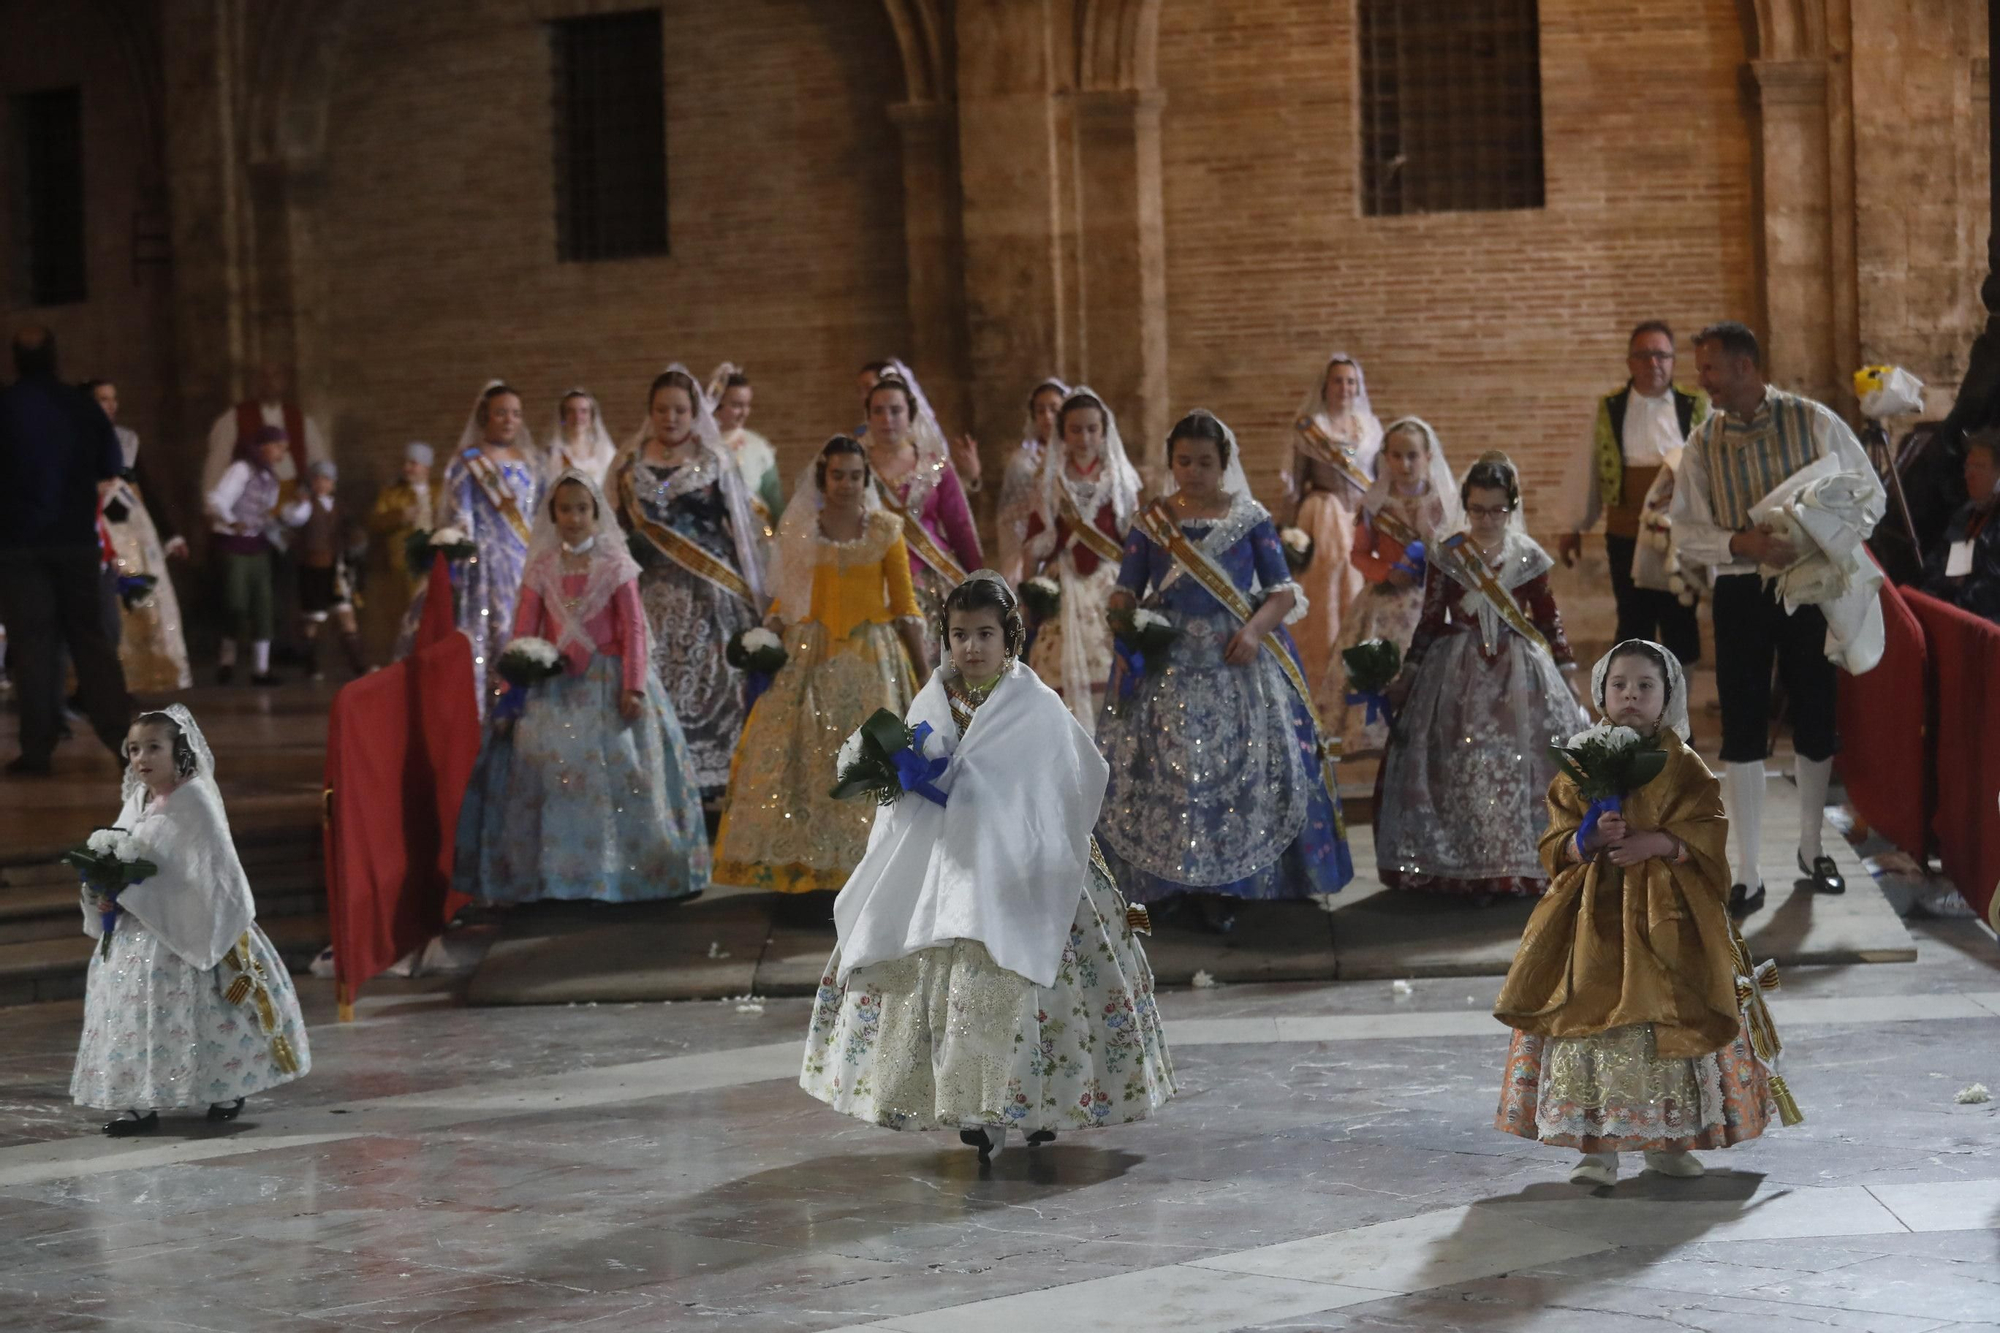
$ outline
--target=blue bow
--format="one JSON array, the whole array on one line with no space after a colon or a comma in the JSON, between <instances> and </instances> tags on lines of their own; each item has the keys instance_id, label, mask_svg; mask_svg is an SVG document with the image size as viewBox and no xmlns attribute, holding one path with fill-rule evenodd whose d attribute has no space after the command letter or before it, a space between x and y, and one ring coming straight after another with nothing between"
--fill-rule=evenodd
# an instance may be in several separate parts
<instances>
[{"instance_id":1,"label":"blue bow","mask_svg":"<svg viewBox=\"0 0 2000 1333\"><path fill-rule=\"evenodd\" d=\"M1114 638L1113 645L1114 652L1119 660L1126 667L1120 690L1120 698L1129 697L1146 669L1146 661L1143 653L1130 648L1121 640Z\"/></svg>"},{"instance_id":2,"label":"blue bow","mask_svg":"<svg viewBox=\"0 0 2000 1333\"><path fill-rule=\"evenodd\" d=\"M492 707L490 711L490 720L517 720L523 713L528 697L528 690L524 687L511 684L508 689Z\"/></svg>"},{"instance_id":3,"label":"blue bow","mask_svg":"<svg viewBox=\"0 0 2000 1333\"><path fill-rule=\"evenodd\" d=\"M773 678L772 673L757 671L745 672L745 703L746 717L748 711L771 685Z\"/></svg>"},{"instance_id":4,"label":"blue bow","mask_svg":"<svg viewBox=\"0 0 2000 1333\"><path fill-rule=\"evenodd\" d=\"M1390 704L1385 694L1378 692L1348 692L1344 699L1349 706L1360 704L1366 704L1365 725L1372 725L1390 720L1391 716Z\"/></svg>"},{"instance_id":5,"label":"blue bow","mask_svg":"<svg viewBox=\"0 0 2000 1333\"><path fill-rule=\"evenodd\" d=\"M928 722L918 722L912 731L911 744L889 756L896 770L899 783L904 790L923 796L942 807L947 804L948 796L934 785L934 780L942 774L948 763L947 757L931 758L924 755L923 748L933 729Z\"/></svg>"},{"instance_id":6,"label":"blue bow","mask_svg":"<svg viewBox=\"0 0 2000 1333\"><path fill-rule=\"evenodd\" d=\"M1596 800L1590 803L1582 824L1577 835L1579 846L1590 838L1596 829L1599 819L1606 813L1622 811L1622 795L1613 795Z\"/></svg>"},{"instance_id":7,"label":"blue bow","mask_svg":"<svg viewBox=\"0 0 2000 1333\"><path fill-rule=\"evenodd\" d=\"M1418 541L1409 543L1404 549L1404 557L1393 565L1392 568L1402 570L1420 581L1424 577L1427 554L1424 542Z\"/></svg>"}]
</instances>

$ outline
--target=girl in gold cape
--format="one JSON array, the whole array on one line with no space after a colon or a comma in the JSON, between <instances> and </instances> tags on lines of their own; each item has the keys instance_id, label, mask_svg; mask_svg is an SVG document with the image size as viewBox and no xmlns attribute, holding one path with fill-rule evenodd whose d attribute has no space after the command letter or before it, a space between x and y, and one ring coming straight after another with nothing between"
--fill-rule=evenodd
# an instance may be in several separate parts
<instances>
[{"instance_id":1,"label":"girl in gold cape","mask_svg":"<svg viewBox=\"0 0 2000 1333\"><path fill-rule=\"evenodd\" d=\"M1794 1124L1798 1113L1773 1066L1779 1047L1759 990L1776 982L1770 966L1753 970L1725 907L1731 879L1725 850L1727 829L1718 781L1689 746L1685 681L1676 658L1655 643L1626 639L1595 666L1592 698L1608 722L1654 736L1667 755L1666 768L1578 841L1589 807L1569 775L1558 774L1547 793L1550 822L1539 849L1553 882L1531 917L1494 1011L1514 1030L1496 1126L1505 1132L1582 1152L1570 1179L1599 1186L1615 1183L1619 1152L1642 1151L1648 1168L1669 1176L1699 1176L1704 1168L1689 1150L1721 1148L1760 1136L1775 1113Z\"/></svg>"}]
</instances>

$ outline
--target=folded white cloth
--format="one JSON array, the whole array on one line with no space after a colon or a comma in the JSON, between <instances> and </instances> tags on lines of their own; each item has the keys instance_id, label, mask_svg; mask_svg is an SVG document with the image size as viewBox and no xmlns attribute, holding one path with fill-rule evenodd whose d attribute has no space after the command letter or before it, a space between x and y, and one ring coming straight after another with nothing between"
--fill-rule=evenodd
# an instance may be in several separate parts
<instances>
[{"instance_id":1,"label":"folded white cloth","mask_svg":"<svg viewBox=\"0 0 2000 1333\"><path fill-rule=\"evenodd\" d=\"M1801 605L1817 605L1827 621L1826 656L1851 674L1862 674L1876 667L1884 651L1885 633L1878 593L1884 577L1863 544L1885 512L1886 493L1873 472L1844 471L1840 457L1829 453L1794 473L1748 511L1753 522L1784 537L1798 548L1799 557L1783 571L1762 567L1759 574L1771 581L1789 614Z\"/></svg>"}]
</instances>

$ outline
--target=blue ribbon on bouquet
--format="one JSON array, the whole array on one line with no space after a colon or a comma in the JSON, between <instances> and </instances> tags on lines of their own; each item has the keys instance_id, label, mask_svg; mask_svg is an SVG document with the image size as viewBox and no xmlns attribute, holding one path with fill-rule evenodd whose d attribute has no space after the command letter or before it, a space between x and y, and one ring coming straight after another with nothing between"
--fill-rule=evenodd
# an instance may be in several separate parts
<instances>
[{"instance_id":1,"label":"blue ribbon on bouquet","mask_svg":"<svg viewBox=\"0 0 2000 1333\"><path fill-rule=\"evenodd\" d=\"M745 672L745 707L746 715L762 694L768 690L773 680L772 673L753 670Z\"/></svg>"},{"instance_id":2,"label":"blue ribbon on bouquet","mask_svg":"<svg viewBox=\"0 0 2000 1333\"><path fill-rule=\"evenodd\" d=\"M1379 692L1348 692L1344 698L1349 706L1366 704L1365 725L1371 725L1392 720L1391 706L1386 694Z\"/></svg>"},{"instance_id":3,"label":"blue ribbon on bouquet","mask_svg":"<svg viewBox=\"0 0 2000 1333\"><path fill-rule=\"evenodd\" d=\"M529 693L526 687L511 684L490 709L489 721L516 720L522 716Z\"/></svg>"},{"instance_id":4,"label":"blue ribbon on bouquet","mask_svg":"<svg viewBox=\"0 0 2000 1333\"><path fill-rule=\"evenodd\" d=\"M897 773L899 783L905 791L920 795L942 807L947 805L948 795L934 785L935 779L942 775L948 763L947 757L931 758L924 755L923 748L933 730L928 722L918 722L912 731L912 744L889 755Z\"/></svg>"},{"instance_id":5,"label":"blue ribbon on bouquet","mask_svg":"<svg viewBox=\"0 0 2000 1333\"><path fill-rule=\"evenodd\" d=\"M1121 640L1114 638L1112 650L1125 669L1120 688L1120 699L1129 697L1147 668L1144 653L1130 648Z\"/></svg>"},{"instance_id":6,"label":"blue ribbon on bouquet","mask_svg":"<svg viewBox=\"0 0 2000 1333\"><path fill-rule=\"evenodd\" d=\"M1604 814L1622 811L1622 795L1613 795L1590 802L1576 838L1580 847L1595 831L1599 820Z\"/></svg>"},{"instance_id":7,"label":"blue ribbon on bouquet","mask_svg":"<svg viewBox=\"0 0 2000 1333\"><path fill-rule=\"evenodd\" d=\"M1423 541L1409 543L1405 548L1403 558L1395 563L1392 568L1404 571L1420 582L1424 579L1426 571L1427 552Z\"/></svg>"}]
</instances>

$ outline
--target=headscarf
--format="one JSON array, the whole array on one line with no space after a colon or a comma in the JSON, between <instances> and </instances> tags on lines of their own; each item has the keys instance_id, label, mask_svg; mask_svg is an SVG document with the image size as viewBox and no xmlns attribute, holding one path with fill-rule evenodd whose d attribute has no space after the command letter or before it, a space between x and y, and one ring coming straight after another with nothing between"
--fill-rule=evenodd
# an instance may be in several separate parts
<instances>
[{"instance_id":1,"label":"headscarf","mask_svg":"<svg viewBox=\"0 0 2000 1333\"><path fill-rule=\"evenodd\" d=\"M556 647L562 652L573 642L594 654L601 648L585 629L587 622L605 610L621 586L638 578L641 569L629 551L625 535L597 480L582 468L567 467L552 480L537 507L522 577L522 588L539 594L546 614L559 626ZM554 518L554 504L560 485L573 482L585 487L596 507L596 526L588 542L589 566L583 591L574 599L563 590L563 556L565 547Z\"/></svg>"},{"instance_id":2,"label":"headscarf","mask_svg":"<svg viewBox=\"0 0 2000 1333\"><path fill-rule=\"evenodd\" d=\"M1061 488L1067 487L1080 516L1087 522L1093 521L1099 509L1108 502L1112 505L1120 531L1129 525L1137 508L1140 482L1137 472L1128 459L1114 414L1101 396L1088 386L1079 386L1064 396L1063 409L1086 397L1103 406L1104 434L1100 456L1101 464L1094 479L1084 483L1070 479L1066 463L1066 446L1059 435L1051 441L1044 453L1031 498L1032 509L1042 518L1043 530L1031 544L1033 557L1041 558L1054 547Z\"/></svg>"},{"instance_id":3,"label":"headscarf","mask_svg":"<svg viewBox=\"0 0 2000 1333\"><path fill-rule=\"evenodd\" d=\"M827 456L827 446L842 438L858 444L852 437L833 436L823 446L796 485L778 527L773 549L770 587L780 615L790 625L810 618L813 581L824 537L818 522L826 500L819 483L820 461ZM864 515L882 508L871 471L863 496ZM859 457L865 460L868 455L864 444Z\"/></svg>"},{"instance_id":4,"label":"headscarf","mask_svg":"<svg viewBox=\"0 0 2000 1333\"><path fill-rule=\"evenodd\" d=\"M1228 442L1229 460L1225 466L1222 488L1224 493L1255 499L1243 466L1241 447L1233 430L1212 412L1204 408L1196 408L1185 415L1204 417L1215 422ZM1160 455L1161 497L1172 495L1178 491L1178 484L1172 473L1171 460L1172 433L1162 442Z\"/></svg>"},{"instance_id":5,"label":"headscarf","mask_svg":"<svg viewBox=\"0 0 2000 1333\"><path fill-rule=\"evenodd\" d=\"M1325 383L1327 375L1336 363L1353 366L1357 380L1357 393L1350 410L1361 437L1351 442L1355 445L1354 464L1371 479L1375 476L1384 434L1383 428L1371 409L1364 371L1359 361L1344 351L1336 351L1327 358L1316 382L1306 391L1297 413L1299 417L1316 419L1329 435L1338 439L1325 398Z\"/></svg>"},{"instance_id":6,"label":"headscarf","mask_svg":"<svg viewBox=\"0 0 2000 1333\"><path fill-rule=\"evenodd\" d=\"M430 444L420 441L411 441L404 446L404 460L419 462L427 470L434 465L434 452Z\"/></svg>"},{"instance_id":7,"label":"headscarf","mask_svg":"<svg viewBox=\"0 0 2000 1333\"><path fill-rule=\"evenodd\" d=\"M558 397L547 464L551 478L572 467L588 471L601 482L617 454L617 449L605 423L601 405L595 395L582 387L572 387ZM585 441L573 446L568 438L564 415L567 401L579 397L589 401L592 411L591 425Z\"/></svg>"},{"instance_id":8,"label":"headscarf","mask_svg":"<svg viewBox=\"0 0 2000 1333\"><path fill-rule=\"evenodd\" d=\"M750 588L758 610L766 603L765 573L758 549L764 526L753 517L748 490L737 463L722 443L710 400L684 363L671 362L661 374L676 372L686 377L693 398L695 451L688 462L678 467L667 484L664 499L671 499L712 485L718 486L729 522L738 571ZM644 422L620 452L613 471L642 465L644 444L654 439L650 396Z\"/></svg>"},{"instance_id":9,"label":"headscarf","mask_svg":"<svg viewBox=\"0 0 2000 1333\"><path fill-rule=\"evenodd\" d=\"M1426 479L1430 494L1435 496L1443 510L1435 536L1442 537L1459 529L1465 521L1458 486L1436 432L1426 421L1414 416L1407 416L1396 420L1383 430L1382 440L1384 451L1388 440L1400 430L1416 430L1424 437L1428 448L1428 467ZM1384 461L1361 504L1368 515L1377 514L1394 492L1391 471Z\"/></svg>"},{"instance_id":10,"label":"headscarf","mask_svg":"<svg viewBox=\"0 0 2000 1333\"><path fill-rule=\"evenodd\" d=\"M1067 400L1074 392L1085 391L1081 388L1074 390L1057 376L1049 376L1036 383L1026 400L1025 409L1025 420L1022 440L1024 445L1031 445L1039 450L1043 443L1037 434L1034 404L1043 391L1050 388L1056 389L1063 400Z\"/></svg>"},{"instance_id":11,"label":"headscarf","mask_svg":"<svg viewBox=\"0 0 2000 1333\"><path fill-rule=\"evenodd\" d=\"M480 411L489 393L502 388L518 397L518 392L506 380L495 378L488 380L475 398L472 410L459 437L455 453L486 443L485 428L479 419ZM512 445L538 472L542 468L541 454L524 417Z\"/></svg>"},{"instance_id":12,"label":"headscarf","mask_svg":"<svg viewBox=\"0 0 2000 1333\"><path fill-rule=\"evenodd\" d=\"M902 503L913 513L920 512L931 491L945 470L952 469L947 442L941 425L913 372L901 359L890 358L885 370L867 396L869 401L885 382L894 382L906 387L912 400L911 439L916 451L916 463L909 476L909 490Z\"/></svg>"},{"instance_id":13,"label":"headscarf","mask_svg":"<svg viewBox=\"0 0 2000 1333\"><path fill-rule=\"evenodd\" d=\"M193 758L192 772L183 775L180 785L150 811L150 792L128 765L120 786L123 800L118 826L132 832L142 858L155 862L159 871L120 893L117 906L135 917L191 966L204 970L216 966L255 921L254 900L234 844L215 777L214 756L187 707L176 703L160 711L179 729Z\"/></svg>"},{"instance_id":14,"label":"headscarf","mask_svg":"<svg viewBox=\"0 0 2000 1333\"><path fill-rule=\"evenodd\" d=\"M1591 698L1600 716L1608 719L1605 703L1607 678L1611 662L1622 653L1630 654L1635 650L1651 659L1662 671L1666 689L1665 705L1659 725L1674 732L1684 742L1691 740L1686 681L1681 664L1673 654L1661 645L1648 640L1633 638L1621 641L1594 665L1591 677Z\"/></svg>"}]
</instances>

